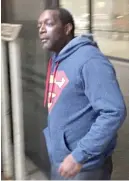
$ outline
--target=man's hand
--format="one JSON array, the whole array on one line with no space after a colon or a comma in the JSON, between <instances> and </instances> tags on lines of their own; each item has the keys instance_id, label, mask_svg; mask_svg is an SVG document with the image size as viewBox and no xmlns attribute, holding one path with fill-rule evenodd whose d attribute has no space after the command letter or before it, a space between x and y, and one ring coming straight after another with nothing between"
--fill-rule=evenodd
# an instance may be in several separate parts
<instances>
[{"instance_id":1,"label":"man's hand","mask_svg":"<svg viewBox=\"0 0 129 181\"><path fill-rule=\"evenodd\" d=\"M71 154L67 156L61 164L58 171L59 171L60 175L66 178L68 178L76 176L80 171L82 167L82 165L76 162Z\"/></svg>"}]
</instances>

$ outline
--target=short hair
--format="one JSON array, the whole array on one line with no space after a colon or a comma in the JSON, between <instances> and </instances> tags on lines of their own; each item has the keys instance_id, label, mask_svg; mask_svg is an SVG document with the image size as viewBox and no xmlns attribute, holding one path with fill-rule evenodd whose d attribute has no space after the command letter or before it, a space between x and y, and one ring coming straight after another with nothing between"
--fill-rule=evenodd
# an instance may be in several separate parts
<instances>
[{"instance_id":1,"label":"short hair","mask_svg":"<svg viewBox=\"0 0 129 181\"><path fill-rule=\"evenodd\" d=\"M54 7L51 7L46 9L47 10L54 10L59 12L59 17L63 25L65 25L69 23L73 26L71 27L73 27L71 31L71 35L74 36L75 28L75 24L74 19L72 15L67 9L63 8Z\"/></svg>"}]
</instances>

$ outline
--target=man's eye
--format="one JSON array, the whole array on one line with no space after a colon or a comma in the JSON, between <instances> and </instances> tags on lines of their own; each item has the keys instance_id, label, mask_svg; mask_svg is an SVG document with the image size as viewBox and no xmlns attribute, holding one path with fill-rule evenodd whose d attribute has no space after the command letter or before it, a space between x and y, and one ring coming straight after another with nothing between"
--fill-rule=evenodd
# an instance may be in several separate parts
<instances>
[{"instance_id":1,"label":"man's eye","mask_svg":"<svg viewBox=\"0 0 129 181\"><path fill-rule=\"evenodd\" d=\"M46 25L49 26L53 26L53 23L51 22L46 22Z\"/></svg>"}]
</instances>

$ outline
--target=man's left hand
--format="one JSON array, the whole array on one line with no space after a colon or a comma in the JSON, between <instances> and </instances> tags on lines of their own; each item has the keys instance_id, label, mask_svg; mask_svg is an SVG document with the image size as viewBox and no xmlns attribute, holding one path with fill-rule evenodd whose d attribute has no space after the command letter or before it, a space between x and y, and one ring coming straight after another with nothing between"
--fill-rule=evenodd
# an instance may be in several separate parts
<instances>
[{"instance_id":1,"label":"man's left hand","mask_svg":"<svg viewBox=\"0 0 129 181\"><path fill-rule=\"evenodd\" d=\"M61 164L58 171L59 171L60 175L66 178L70 178L76 176L80 171L82 167L82 165L76 162L71 154L67 156Z\"/></svg>"}]
</instances>

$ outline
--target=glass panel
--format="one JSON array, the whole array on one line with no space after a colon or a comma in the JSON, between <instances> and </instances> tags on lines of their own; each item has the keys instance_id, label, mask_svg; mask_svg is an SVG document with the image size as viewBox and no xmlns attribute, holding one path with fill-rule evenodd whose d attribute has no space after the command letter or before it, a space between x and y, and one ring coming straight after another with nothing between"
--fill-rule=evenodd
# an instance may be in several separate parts
<instances>
[{"instance_id":1,"label":"glass panel","mask_svg":"<svg viewBox=\"0 0 129 181\"><path fill-rule=\"evenodd\" d=\"M88 5L88 0L86 0L76 1L76 4L75 1L76 0L60 0L60 6L69 10L73 16L74 17L76 29L75 32L76 35L82 34L86 34L87 31L88 33L89 24L89 20Z\"/></svg>"},{"instance_id":2,"label":"glass panel","mask_svg":"<svg viewBox=\"0 0 129 181\"><path fill-rule=\"evenodd\" d=\"M47 154L45 146L45 141L43 138L41 130L46 127L47 123L47 110L43 108L43 98L45 86L46 69L48 60L48 53L41 48L41 43L38 36L37 21L40 13L45 7L45 0L12 0L6 1L7 19L9 23L22 23L23 25L20 37L21 41L21 47L22 79L23 101L24 124L25 138L25 149L27 153L32 159L46 174L49 173L49 163Z\"/></svg>"},{"instance_id":3,"label":"glass panel","mask_svg":"<svg viewBox=\"0 0 129 181\"><path fill-rule=\"evenodd\" d=\"M95 38L97 41L99 45L101 50L107 55L117 57L128 59L129 59L129 0L94 0L93 9L93 30Z\"/></svg>"}]
</instances>

